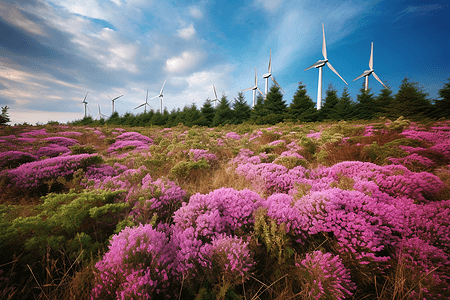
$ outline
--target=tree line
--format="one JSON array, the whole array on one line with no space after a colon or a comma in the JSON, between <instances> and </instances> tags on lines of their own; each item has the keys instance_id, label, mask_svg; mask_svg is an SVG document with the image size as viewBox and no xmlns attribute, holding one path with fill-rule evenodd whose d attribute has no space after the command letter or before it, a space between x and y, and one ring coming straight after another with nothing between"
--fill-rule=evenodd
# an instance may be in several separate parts
<instances>
[{"instance_id":1,"label":"tree line","mask_svg":"<svg viewBox=\"0 0 450 300\"><path fill-rule=\"evenodd\" d=\"M264 100L260 94L253 109L248 105L241 91L237 97L231 101L223 94L216 108L210 99L206 100L200 109L194 103L181 109L174 109L170 112L166 109L162 112L152 110L148 112L135 115L128 112L121 116L116 112L107 119L94 120L91 116L70 123L74 125L100 125L104 124L134 126L148 126L152 125L168 127L176 126L181 123L190 127L195 125L213 127L228 124L240 124L245 122L263 125L289 121L294 122L312 122L330 120L366 120L377 119L381 117L394 118L401 116L412 120L450 118L450 79L439 92L440 99L430 100L427 93L415 82L410 82L408 78L404 78L395 96L389 87L382 89L377 97L371 93L371 89L365 90L363 85L355 101L353 101L346 86L339 97L337 90L331 85L328 86L321 111L316 109L316 104L307 94L306 86L300 81L291 103L287 105L278 86L273 85Z\"/></svg>"}]
</instances>

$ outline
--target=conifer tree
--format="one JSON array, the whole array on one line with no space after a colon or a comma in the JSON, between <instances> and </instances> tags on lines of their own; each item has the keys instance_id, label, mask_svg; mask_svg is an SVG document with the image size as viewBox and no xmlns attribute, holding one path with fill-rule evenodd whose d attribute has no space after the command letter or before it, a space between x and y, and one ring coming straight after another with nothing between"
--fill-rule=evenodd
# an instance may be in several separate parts
<instances>
[{"instance_id":1,"label":"conifer tree","mask_svg":"<svg viewBox=\"0 0 450 300\"><path fill-rule=\"evenodd\" d=\"M336 115L336 110L335 108L339 100L339 98L337 95L337 90L331 85L333 84L329 84L327 89L326 92L325 102L322 107L321 112L322 118L324 119L335 120L339 118Z\"/></svg>"},{"instance_id":2,"label":"conifer tree","mask_svg":"<svg viewBox=\"0 0 450 300\"><path fill-rule=\"evenodd\" d=\"M0 125L8 125L6 124L11 121L10 120L8 113L8 109L10 109L6 106L5 106L1 108L0 121Z\"/></svg>"},{"instance_id":3,"label":"conifer tree","mask_svg":"<svg viewBox=\"0 0 450 300\"><path fill-rule=\"evenodd\" d=\"M264 118L264 124L275 124L283 121L286 116L287 110L287 106L280 91L280 89L277 85L273 85L268 93L264 102L264 106L268 114Z\"/></svg>"},{"instance_id":4,"label":"conifer tree","mask_svg":"<svg viewBox=\"0 0 450 300\"><path fill-rule=\"evenodd\" d=\"M233 113L230 107L230 103L227 99L226 95L223 94L216 109L216 112L213 121L212 126L216 126L226 124L231 124L232 122L233 117Z\"/></svg>"},{"instance_id":5,"label":"conifer tree","mask_svg":"<svg viewBox=\"0 0 450 300\"><path fill-rule=\"evenodd\" d=\"M306 122L315 121L317 117L317 111L315 107L315 104L311 98L307 94L306 87L303 83L299 81L298 88L288 109L288 118L291 120L298 120L302 122Z\"/></svg>"},{"instance_id":6,"label":"conifer tree","mask_svg":"<svg viewBox=\"0 0 450 300\"><path fill-rule=\"evenodd\" d=\"M337 103L335 107L335 113L337 120L348 120L352 119L354 107L354 103L352 100L347 87L344 87L342 94Z\"/></svg>"},{"instance_id":7,"label":"conifer tree","mask_svg":"<svg viewBox=\"0 0 450 300\"><path fill-rule=\"evenodd\" d=\"M215 115L215 110L212 104L212 102L208 97L205 102L201 108L201 112L204 117L205 121L205 125L203 126L211 126Z\"/></svg>"},{"instance_id":8,"label":"conifer tree","mask_svg":"<svg viewBox=\"0 0 450 300\"><path fill-rule=\"evenodd\" d=\"M443 99L437 100L436 99L434 106L433 117L440 118L444 117L445 118L450 118L450 77L447 82L444 86L444 87L439 90L439 96Z\"/></svg>"},{"instance_id":9,"label":"conifer tree","mask_svg":"<svg viewBox=\"0 0 450 300\"><path fill-rule=\"evenodd\" d=\"M255 123L260 125L263 124L263 118L268 114L267 111L264 106L264 99L260 93L257 97L255 105L252 110L251 113L250 119Z\"/></svg>"},{"instance_id":10,"label":"conifer tree","mask_svg":"<svg viewBox=\"0 0 450 300\"><path fill-rule=\"evenodd\" d=\"M366 92L365 88L364 83L362 87L360 90L360 94L357 95L357 102L355 105L354 114L354 118L359 119L370 120L374 118L376 110L375 104L375 100L373 96L374 95L370 93L371 91L370 87Z\"/></svg>"},{"instance_id":11,"label":"conifer tree","mask_svg":"<svg viewBox=\"0 0 450 300\"><path fill-rule=\"evenodd\" d=\"M388 88L383 88L380 92L380 93L375 99L375 106L376 108L375 117L379 117L383 116L388 117L393 117L392 111L391 113L394 98L392 95L392 91L389 86Z\"/></svg>"},{"instance_id":12,"label":"conifer tree","mask_svg":"<svg viewBox=\"0 0 450 300\"><path fill-rule=\"evenodd\" d=\"M392 108L397 117L402 116L406 118L415 119L420 119L429 116L432 109L432 105L429 99L427 99L428 94L424 92L422 88L418 86L418 82L409 82L407 77L405 77L400 85L398 93L395 95L395 99L394 104Z\"/></svg>"},{"instance_id":13,"label":"conifer tree","mask_svg":"<svg viewBox=\"0 0 450 300\"><path fill-rule=\"evenodd\" d=\"M251 113L251 109L249 105L248 105L242 92L238 92L238 97L234 99L233 106L233 116L234 114L233 123L236 124L240 124L246 121L250 118Z\"/></svg>"}]
</instances>

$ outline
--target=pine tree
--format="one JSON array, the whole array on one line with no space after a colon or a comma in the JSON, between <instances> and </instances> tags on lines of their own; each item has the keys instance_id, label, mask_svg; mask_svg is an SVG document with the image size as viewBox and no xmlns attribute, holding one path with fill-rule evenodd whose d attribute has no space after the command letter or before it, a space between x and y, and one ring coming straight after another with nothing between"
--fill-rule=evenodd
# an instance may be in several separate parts
<instances>
[{"instance_id":1,"label":"pine tree","mask_svg":"<svg viewBox=\"0 0 450 300\"><path fill-rule=\"evenodd\" d=\"M335 113L338 121L339 120L351 120L354 112L354 103L352 100L347 87L344 87L344 89L340 98L339 98L338 102L335 107Z\"/></svg>"},{"instance_id":2,"label":"pine tree","mask_svg":"<svg viewBox=\"0 0 450 300\"><path fill-rule=\"evenodd\" d=\"M303 83L299 81L298 88L288 109L288 118L292 120L298 120L302 122L306 122L315 121L317 117L317 111L315 107L315 104L311 98L307 94L306 87Z\"/></svg>"},{"instance_id":3,"label":"pine tree","mask_svg":"<svg viewBox=\"0 0 450 300\"><path fill-rule=\"evenodd\" d=\"M1 108L0 121L0 126L3 125L8 125L6 124L11 121L10 120L8 113L8 109L10 109L6 106L5 106Z\"/></svg>"},{"instance_id":4,"label":"pine tree","mask_svg":"<svg viewBox=\"0 0 450 300\"><path fill-rule=\"evenodd\" d=\"M212 126L216 126L226 124L232 124L233 114L232 110L231 110L229 101L227 99L226 95L222 95L222 96L216 109L216 113L213 120Z\"/></svg>"},{"instance_id":5,"label":"pine tree","mask_svg":"<svg viewBox=\"0 0 450 300\"><path fill-rule=\"evenodd\" d=\"M268 93L264 102L264 107L268 113L264 118L264 124L275 124L281 122L286 118L287 110L287 106L280 91L280 89L277 85L273 85Z\"/></svg>"},{"instance_id":6,"label":"pine tree","mask_svg":"<svg viewBox=\"0 0 450 300\"><path fill-rule=\"evenodd\" d=\"M235 98L233 104L233 116L234 114L233 123L236 124L240 124L246 121L250 118L251 113L251 109L249 105L248 105L242 92L238 92L238 98Z\"/></svg>"},{"instance_id":7,"label":"pine tree","mask_svg":"<svg viewBox=\"0 0 450 300\"><path fill-rule=\"evenodd\" d=\"M422 88L418 87L418 83L414 82L409 82L406 76L403 80L398 92L395 96L395 100L393 104L392 108L397 117L402 116L406 118L415 119L420 119L426 117L428 117L432 109L432 105L429 99L427 99L428 94L424 92Z\"/></svg>"},{"instance_id":8,"label":"pine tree","mask_svg":"<svg viewBox=\"0 0 450 300\"><path fill-rule=\"evenodd\" d=\"M389 86L388 88L383 88L380 92L380 93L375 99L375 106L376 108L375 117L393 117L392 112L391 112L394 99L392 95L392 91Z\"/></svg>"},{"instance_id":9,"label":"pine tree","mask_svg":"<svg viewBox=\"0 0 450 300\"><path fill-rule=\"evenodd\" d=\"M260 93L257 97L255 105L252 110L251 113L250 119L255 123L260 125L263 124L263 118L268 114L267 111L264 106L264 99Z\"/></svg>"},{"instance_id":10,"label":"pine tree","mask_svg":"<svg viewBox=\"0 0 450 300\"><path fill-rule=\"evenodd\" d=\"M450 118L450 78L449 78L447 83L445 84L443 88L439 90L439 94L442 99L438 100L435 101L433 113L433 117L440 118L444 117L445 118Z\"/></svg>"},{"instance_id":11,"label":"pine tree","mask_svg":"<svg viewBox=\"0 0 450 300\"><path fill-rule=\"evenodd\" d=\"M373 94L370 93L372 89L368 88L366 92L365 88L364 83L362 87L360 90L360 94L357 95L357 102L355 105L354 114L354 118L358 119L369 120L373 119L375 115L376 109L375 99L373 98Z\"/></svg>"},{"instance_id":12,"label":"pine tree","mask_svg":"<svg viewBox=\"0 0 450 300\"><path fill-rule=\"evenodd\" d=\"M211 126L215 115L215 110L212 104L212 101L208 98L203 105L201 109L201 112L204 117L205 121L205 125L203 126Z\"/></svg>"},{"instance_id":13,"label":"pine tree","mask_svg":"<svg viewBox=\"0 0 450 300\"><path fill-rule=\"evenodd\" d=\"M327 89L326 92L325 102L322 107L321 112L322 118L325 119L334 120L338 119L335 108L338 102L339 102L339 98L337 95L337 90L331 85L333 84L329 84Z\"/></svg>"}]
</instances>

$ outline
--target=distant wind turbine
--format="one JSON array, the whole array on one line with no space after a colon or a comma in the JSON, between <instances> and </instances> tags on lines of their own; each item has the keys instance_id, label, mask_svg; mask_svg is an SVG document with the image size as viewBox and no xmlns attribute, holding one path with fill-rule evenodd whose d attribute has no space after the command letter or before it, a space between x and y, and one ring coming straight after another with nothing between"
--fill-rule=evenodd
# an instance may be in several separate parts
<instances>
[{"instance_id":1,"label":"distant wind turbine","mask_svg":"<svg viewBox=\"0 0 450 300\"><path fill-rule=\"evenodd\" d=\"M322 53L324 57L324 60L320 60L311 66L305 69L305 71L308 70L312 68L319 68L318 90L317 97L317 109L319 110L321 109L322 99L322 68L325 64L326 65L347 84L347 83L332 66L328 61L327 56L325 37L324 29L324 25L322 22L323 36Z\"/></svg>"},{"instance_id":2,"label":"distant wind turbine","mask_svg":"<svg viewBox=\"0 0 450 300\"><path fill-rule=\"evenodd\" d=\"M86 119L87 115L87 106L88 102L86 102L87 94L88 96L89 91L88 91L85 97L84 96L84 100L80 103L76 105L79 105L84 104L85 108L84 106L84 116Z\"/></svg>"},{"instance_id":3,"label":"distant wind turbine","mask_svg":"<svg viewBox=\"0 0 450 300\"><path fill-rule=\"evenodd\" d=\"M375 73L373 69L373 41L371 44L371 53L369 62L369 66L370 70L367 70L362 74L353 80L354 81L362 77L365 77L365 89L367 92L368 88L368 83L369 77L372 73L375 78L378 81L387 89L386 85L383 83Z\"/></svg>"},{"instance_id":4,"label":"distant wind turbine","mask_svg":"<svg viewBox=\"0 0 450 300\"><path fill-rule=\"evenodd\" d=\"M106 119L107 116L101 113L100 106L99 104L98 107L99 113L95 118L96 120L99 116L100 118L105 117Z\"/></svg>"},{"instance_id":5,"label":"distant wind turbine","mask_svg":"<svg viewBox=\"0 0 450 300\"><path fill-rule=\"evenodd\" d=\"M150 100L152 100L152 99L160 97L161 103L161 108L160 112L162 115L163 111L163 91L166 80L165 80L163 84L160 92L159 95L156 96L151 98Z\"/></svg>"},{"instance_id":6,"label":"distant wind turbine","mask_svg":"<svg viewBox=\"0 0 450 300\"><path fill-rule=\"evenodd\" d=\"M147 91L145 103L142 104L136 107L135 109L139 108L143 106L144 106L144 113L146 113L146 109L147 105L151 108L152 108L148 103L148 88Z\"/></svg>"},{"instance_id":7,"label":"distant wind turbine","mask_svg":"<svg viewBox=\"0 0 450 300\"><path fill-rule=\"evenodd\" d=\"M116 100L124 95L121 95L112 99L109 95L107 95L110 99L112 102L112 115L115 111L114 106L115 99Z\"/></svg>"},{"instance_id":8,"label":"distant wind turbine","mask_svg":"<svg viewBox=\"0 0 450 300\"><path fill-rule=\"evenodd\" d=\"M284 91L272 75L271 58L271 49L270 51L270 55L268 69L268 73L264 74L263 77L265 80L265 95L269 94L268 93L268 78L271 77L274 82L283 92L284 94Z\"/></svg>"},{"instance_id":9,"label":"distant wind turbine","mask_svg":"<svg viewBox=\"0 0 450 300\"><path fill-rule=\"evenodd\" d=\"M213 83L213 88L215 96L215 99L211 100L214 102L214 108L216 108L216 103L219 99L218 98L214 84Z\"/></svg>"},{"instance_id":10,"label":"distant wind turbine","mask_svg":"<svg viewBox=\"0 0 450 300\"><path fill-rule=\"evenodd\" d=\"M258 90L262 95L262 93L258 87L257 84L257 71L255 66L255 85L253 87L242 90L242 92L250 90L253 90L253 103L252 107L254 107L256 103L256 90Z\"/></svg>"}]
</instances>

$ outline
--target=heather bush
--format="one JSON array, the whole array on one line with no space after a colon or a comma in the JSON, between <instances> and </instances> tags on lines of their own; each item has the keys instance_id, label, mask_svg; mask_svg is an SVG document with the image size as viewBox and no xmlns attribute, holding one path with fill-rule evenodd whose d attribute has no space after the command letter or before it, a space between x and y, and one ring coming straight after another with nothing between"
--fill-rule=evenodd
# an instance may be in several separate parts
<instances>
[{"instance_id":1,"label":"heather bush","mask_svg":"<svg viewBox=\"0 0 450 300\"><path fill-rule=\"evenodd\" d=\"M50 144L47 146L42 147L36 152L36 156L41 157L54 157L58 156L62 154L70 154L70 152L71 152L69 148L65 146L61 146L54 144Z\"/></svg>"},{"instance_id":2,"label":"heather bush","mask_svg":"<svg viewBox=\"0 0 450 300\"><path fill-rule=\"evenodd\" d=\"M192 161L193 160L195 162L199 161L200 159L204 159L209 163L210 163L217 160L217 156L215 154L209 153L208 154L208 150L200 149L190 149L189 151L189 155Z\"/></svg>"},{"instance_id":3,"label":"heather bush","mask_svg":"<svg viewBox=\"0 0 450 300\"><path fill-rule=\"evenodd\" d=\"M7 168L13 169L25 163L36 161L38 157L29 153L20 151L8 151L0 153L0 169Z\"/></svg>"},{"instance_id":4,"label":"heather bush","mask_svg":"<svg viewBox=\"0 0 450 300\"><path fill-rule=\"evenodd\" d=\"M76 144L78 144L78 141L74 139L60 136L52 136L54 137L49 137L42 139L45 141L49 142L49 144L53 144L64 147L68 147L73 146Z\"/></svg>"},{"instance_id":5,"label":"heather bush","mask_svg":"<svg viewBox=\"0 0 450 300\"><path fill-rule=\"evenodd\" d=\"M351 280L350 271L346 269L339 256L328 253L324 253L319 250L312 253L307 253L306 258L296 263L297 270L302 289L300 293L300 299L346 299L352 295L352 291L357 287Z\"/></svg>"}]
</instances>

